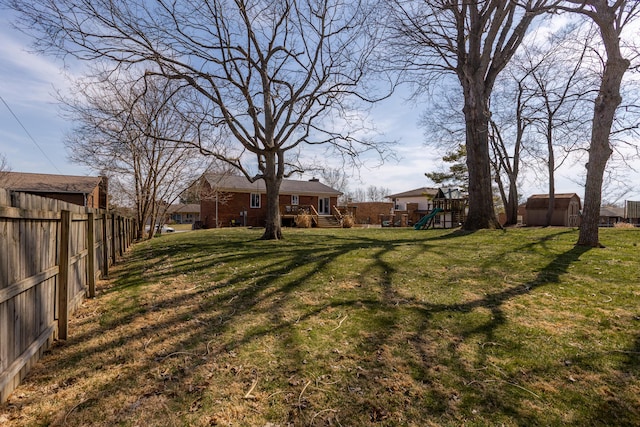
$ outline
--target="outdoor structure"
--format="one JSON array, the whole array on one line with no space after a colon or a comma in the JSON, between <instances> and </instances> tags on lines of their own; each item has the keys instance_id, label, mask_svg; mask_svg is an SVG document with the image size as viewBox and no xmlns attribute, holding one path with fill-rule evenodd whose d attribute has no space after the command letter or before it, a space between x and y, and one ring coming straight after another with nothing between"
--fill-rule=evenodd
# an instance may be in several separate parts
<instances>
[{"instance_id":1,"label":"outdoor structure","mask_svg":"<svg viewBox=\"0 0 640 427\"><path fill-rule=\"evenodd\" d=\"M392 202L352 202L347 204L346 208L354 214L355 223L362 225L366 224L371 225L381 225L381 218L388 216L393 212L393 208L394 206Z\"/></svg>"},{"instance_id":2,"label":"outdoor structure","mask_svg":"<svg viewBox=\"0 0 640 427\"><path fill-rule=\"evenodd\" d=\"M422 187L416 189L387 196L392 200L394 211L383 222L396 226L408 226L421 224L418 228L432 227L437 228L451 228L459 226L465 220L467 205L467 197L462 191L456 188L436 188ZM424 224L420 221L426 220Z\"/></svg>"},{"instance_id":3,"label":"outdoor structure","mask_svg":"<svg viewBox=\"0 0 640 427\"><path fill-rule=\"evenodd\" d=\"M263 179L252 183L243 176L235 176L212 174L204 174L201 179L201 191L200 214L201 220L205 228L213 228L233 226L244 226L263 227L266 219L266 191ZM314 226L321 227L339 226L339 218L341 214L336 207L338 198L342 193L324 184L315 178L308 181L286 179L282 181L279 198L280 212L282 223L286 226L295 226L295 218L300 214L307 214L312 216Z\"/></svg>"},{"instance_id":4,"label":"outdoor structure","mask_svg":"<svg viewBox=\"0 0 640 427\"><path fill-rule=\"evenodd\" d=\"M200 211L201 207L200 204L176 204L170 206L167 210L167 223L186 224L193 224L200 221Z\"/></svg>"},{"instance_id":5,"label":"outdoor structure","mask_svg":"<svg viewBox=\"0 0 640 427\"><path fill-rule=\"evenodd\" d=\"M386 196L389 199L391 199L393 206L393 211L382 220L389 225L404 226L409 226L418 222L421 218L430 213L433 209L433 199L438 193L438 188L423 187Z\"/></svg>"},{"instance_id":6,"label":"outdoor structure","mask_svg":"<svg viewBox=\"0 0 640 427\"><path fill-rule=\"evenodd\" d=\"M132 219L119 216L105 210L93 209L58 200L0 188L0 403L4 402L55 339L68 339L70 327L69 318L86 297L95 297L97 279L109 277L109 267L130 248L136 233L136 224Z\"/></svg>"},{"instance_id":7,"label":"outdoor structure","mask_svg":"<svg viewBox=\"0 0 640 427\"><path fill-rule=\"evenodd\" d=\"M108 209L108 181L106 177L76 176L13 172L3 172L0 176L0 188L49 198L89 208Z\"/></svg>"},{"instance_id":8,"label":"outdoor structure","mask_svg":"<svg viewBox=\"0 0 640 427\"><path fill-rule=\"evenodd\" d=\"M561 193L554 196L554 210L552 215L550 224L545 223L549 204L549 194L539 194L530 196L526 203L525 220L526 226L557 226L578 227L580 224L581 199L576 193Z\"/></svg>"},{"instance_id":9,"label":"outdoor structure","mask_svg":"<svg viewBox=\"0 0 640 427\"><path fill-rule=\"evenodd\" d=\"M626 201L625 206L625 213L624 215L626 220L630 223L640 227L640 201Z\"/></svg>"},{"instance_id":10,"label":"outdoor structure","mask_svg":"<svg viewBox=\"0 0 640 427\"><path fill-rule=\"evenodd\" d=\"M468 206L468 198L462 191L456 188L440 188L433 200L433 209L441 209L443 212L435 217L433 225L434 228L454 228L462 225L465 220Z\"/></svg>"},{"instance_id":11,"label":"outdoor structure","mask_svg":"<svg viewBox=\"0 0 640 427\"><path fill-rule=\"evenodd\" d=\"M600 209L599 226L604 227L612 227L618 223L625 222L625 210L623 207L609 206L602 206Z\"/></svg>"}]
</instances>

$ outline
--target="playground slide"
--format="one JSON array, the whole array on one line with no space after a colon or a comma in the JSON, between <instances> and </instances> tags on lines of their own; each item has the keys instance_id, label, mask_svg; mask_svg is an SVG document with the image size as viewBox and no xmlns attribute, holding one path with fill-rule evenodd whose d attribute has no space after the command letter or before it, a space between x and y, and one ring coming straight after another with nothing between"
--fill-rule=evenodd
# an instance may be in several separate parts
<instances>
[{"instance_id":1,"label":"playground slide","mask_svg":"<svg viewBox=\"0 0 640 427\"><path fill-rule=\"evenodd\" d=\"M437 214L443 211L441 208L435 208L435 209L431 211L428 215L424 216L421 220L414 224L414 229L417 230L424 229L429 221L434 218Z\"/></svg>"}]
</instances>

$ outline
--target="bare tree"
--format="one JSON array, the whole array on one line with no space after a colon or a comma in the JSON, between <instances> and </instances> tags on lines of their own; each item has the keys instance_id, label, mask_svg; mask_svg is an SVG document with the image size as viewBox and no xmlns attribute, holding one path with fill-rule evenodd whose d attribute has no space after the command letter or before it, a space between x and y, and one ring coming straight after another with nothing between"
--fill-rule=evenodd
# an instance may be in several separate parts
<instances>
[{"instance_id":1,"label":"bare tree","mask_svg":"<svg viewBox=\"0 0 640 427\"><path fill-rule=\"evenodd\" d=\"M343 168L322 168L321 173L322 181L330 187L343 193L339 200L339 204L344 204L347 199L349 180L349 176L345 172Z\"/></svg>"},{"instance_id":2,"label":"bare tree","mask_svg":"<svg viewBox=\"0 0 640 427\"><path fill-rule=\"evenodd\" d=\"M6 172L10 172L10 168L7 160L5 155L1 153L0 154L0 188L2 187L2 183L4 180Z\"/></svg>"},{"instance_id":3,"label":"bare tree","mask_svg":"<svg viewBox=\"0 0 640 427\"><path fill-rule=\"evenodd\" d=\"M366 195L367 201L374 202L379 202L384 201L385 197L391 193L390 189L383 187L379 187L371 185L366 188Z\"/></svg>"},{"instance_id":4,"label":"bare tree","mask_svg":"<svg viewBox=\"0 0 640 427\"><path fill-rule=\"evenodd\" d=\"M353 190L349 190L347 193L346 200L349 202L365 202L367 201L367 197L366 190L360 187L358 187Z\"/></svg>"},{"instance_id":5,"label":"bare tree","mask_svg":"<svg viewBox=\"0 0 640 427\"><path fill-rule=\"evenodd\" d=\"M142 238L145 224L149 224L148 238L155 234L155 224L162 225L168 208L195 177L200 170L201 158L196 149L168 141L173 140L185 141L197 134L198 129L193 129L191 121L185 121L184 100L175 94L176 85L169 81L160 81L149 77L134 82L130 77L116 79L116 74L110 74L100 82L91 80L78 83L76 97L63 99L70 117L76 125L66 143L71 159L109 177L112 193L117 194L122 204L134 206L138 233L137 238Z\"/></svg>"},{"instance_id":6,"label":"bare tree","mask_svg":"<svg viewBox=\"0 0 640 427\"><path fill-rule=\"evenodd\" d=\"M594 107L585 186L585 194L580 231L577 244L583 246L600 247L598 226L602 194L603 179L606 165L613 152L610 139L616 112L622 101L620 89L624 75L630 66L630 60L624 57L621 46L623 29L636 19L640 10L640 3L634 0L567 0L560 9L584 15L593 21L599 30L605 52L604 68Z\"/></svg>"},{"instance_id":7,"label":"bare tree","mask_svg":"<svg viewBox=\"0 0 640 427\"><path fill-rule=\"evenodd\" d=\"M555 208L555 173L581 145L586 135L584 130L588 128L587 115L588 97L595 88L585 69L585 57L590 49L594 35L588 28L582 31L564 32L548 41L550 47L543 50L539 48L527 49L525 63L530 101L528 117L536 134L542 137L545 155L540 155L546 165L549 200L545 224L549 225ZM576 44L576 40L584 40L583 45ZM532 151L536 151L536 147L530 147Z\"/></svg>"},{"instance_id":8,"label":"bare tree","mask_svg":"<svg viewBox=\"0 0 640 427\"><path fill-rule=\"evenodd\" d=\"M552 1L542 0L511 1L497 0L456 2L447 0L414 1L410 0L393 0L387 20L396 31L392 41L394 49L401 52L395 65L414 75L425 76L419 82L421 89L448 73L458 77L464 98L464 112L466 128L467 163L469 174L469 212L463 228L469 230L500 227L494 212L489 154L489 102L496 78L509 61L522 41L529 26L534 18L545 11L545 6Z\"/></svg>"},{"instance_id":9,"label":"bare tree","mask_svg":"<svg viewBox=\"0 0 640 427\"><path fill-rule=\"evenodd\" d=\"M382 151L381 146L363 137L351 120L352 105L348 102L354 98L365 99L363 88L372 50L376 47L373 35L376 28L367 24L373 9L363 1L344 2L339 0L203 0L188 0L144 2L53 0L42 2L23 0L5 0L20 14L22 27L35 33L38 47L92 60L97 58L108 61L115 67L126 67L132 64L145 68L148 74L179 81L185 90L192 90L211 104L207 119L214 126L229 130L233 144L219 140L218 144L206 145L207 141L199 140L196 145L206 154L233 165L251 181L264 179L267 195L267 220L263 239L281 239L278 197L281 181L299 170L295 155L302 144L329 144L349 158L356 158L362 151L373 150Z\"/></svg>"}]
</instances>

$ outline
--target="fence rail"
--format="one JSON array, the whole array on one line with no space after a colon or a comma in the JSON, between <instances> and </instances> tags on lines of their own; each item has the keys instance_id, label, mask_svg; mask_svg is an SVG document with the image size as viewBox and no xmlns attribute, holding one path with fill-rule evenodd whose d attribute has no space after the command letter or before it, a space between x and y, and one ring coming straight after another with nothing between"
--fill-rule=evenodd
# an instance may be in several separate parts
<instances>
[{"instance_id":1,"label":"fence rail","mask_svg":"<svg viewBox=\"0 0 640 427\"><path fill-rule=\"evenodd\" d=\"M60 201L27 194L0 189L0 402L5 401L8 396L18 385L32 366L55 339L66 339L68 335L68 319L85 297L95 297L95 284L97 279L108 276L108 267L115 263L117 256L122 256L133 240L133 222L129 219L114 215L102 210L89 209Z\"/></svg>"}]
</instances>

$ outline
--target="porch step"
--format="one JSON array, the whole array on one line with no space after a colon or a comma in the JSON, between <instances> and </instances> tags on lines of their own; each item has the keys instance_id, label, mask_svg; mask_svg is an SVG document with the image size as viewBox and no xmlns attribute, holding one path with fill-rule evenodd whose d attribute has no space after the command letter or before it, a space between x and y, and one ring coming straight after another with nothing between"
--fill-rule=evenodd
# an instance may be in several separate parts
<instances>
[{"instance_id":1,"label":"porch step","mask_svg":"<svg viewBox=\"0 0 640 427\"><path fill-rule=\"evenodd\" d=\"M318 216L318 223L317 227L320 228L341 228L341 225L339 221L333 216Z\"/></svg>"}]
</instances>

